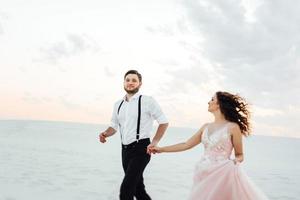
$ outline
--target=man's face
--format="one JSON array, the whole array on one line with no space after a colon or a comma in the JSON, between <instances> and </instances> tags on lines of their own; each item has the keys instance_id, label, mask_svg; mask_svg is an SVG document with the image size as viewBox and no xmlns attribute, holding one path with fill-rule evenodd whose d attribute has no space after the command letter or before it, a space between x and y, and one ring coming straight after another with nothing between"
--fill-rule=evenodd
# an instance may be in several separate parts
<instances>
[{"instance_id":1,"label":"man's face","mask_svg":"<svg viewBox=\"0 0 300 200\"><path fill-rule=\"evenodd\" d=\"M125 77L124 82L124 90L129 94L134 94L138 92L140 87L142 84L139 80L138 76L135 74L129 74Z\"/></svg>"}]
</instances>

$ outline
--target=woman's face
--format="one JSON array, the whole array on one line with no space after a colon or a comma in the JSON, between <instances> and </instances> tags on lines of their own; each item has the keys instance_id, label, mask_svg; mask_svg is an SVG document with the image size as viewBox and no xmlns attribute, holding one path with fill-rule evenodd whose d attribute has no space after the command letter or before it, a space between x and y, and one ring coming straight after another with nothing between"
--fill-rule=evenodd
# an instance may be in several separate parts
<instances>
[{"instance_id":1,"label":"woman's face","mask_svg":"<svg viewBox=\"0 0 300 200\"><path fill-rule=\"evenodd\" d=\"M208 103L208 111L210 112L214 112L218 110L219 108L219 104L218 103L216 93Z\"/></svg>"}]
</instances>

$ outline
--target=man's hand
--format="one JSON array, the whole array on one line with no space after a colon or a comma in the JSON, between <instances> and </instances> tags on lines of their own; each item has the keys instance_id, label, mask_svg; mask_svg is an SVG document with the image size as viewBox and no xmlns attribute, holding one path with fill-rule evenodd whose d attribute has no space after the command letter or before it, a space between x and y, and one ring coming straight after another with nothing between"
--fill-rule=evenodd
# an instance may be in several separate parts
<instances>
[{"instance_id":1,"label":"man's hand","mask_svg":"<svg viewBox=\"0 0 300 200\"><path fill-rule=\"evenodd\" d=\"M101 143L105 143L106 141L107 134L106 136L106 131L105 131L99 134L99 140Z\"/></svg>"}]
</instances>

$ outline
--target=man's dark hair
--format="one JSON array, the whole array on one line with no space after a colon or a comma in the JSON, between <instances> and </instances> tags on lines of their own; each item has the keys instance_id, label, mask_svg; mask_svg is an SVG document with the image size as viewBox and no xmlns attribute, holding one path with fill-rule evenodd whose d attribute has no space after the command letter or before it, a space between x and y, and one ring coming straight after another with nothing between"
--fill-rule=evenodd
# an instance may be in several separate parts
<instances>
[{"instance_id":1,"label":"man's dark hair","mask_svg":"<svg viewBox=\"0 0 300 200\"><path fill-rule=\"evenodd\" d=\"M128 74L136 74L137 75L140 82L142 81L142 75L136 70L130 70L126 72L124 76L124 80Z\"/></svg>"}]
</instances>

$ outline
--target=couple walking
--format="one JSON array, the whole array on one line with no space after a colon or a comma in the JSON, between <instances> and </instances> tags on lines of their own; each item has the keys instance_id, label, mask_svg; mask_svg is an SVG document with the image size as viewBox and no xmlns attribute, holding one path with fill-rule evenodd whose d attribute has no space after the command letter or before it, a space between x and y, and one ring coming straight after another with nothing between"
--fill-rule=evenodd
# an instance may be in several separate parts
<instances>
[{"instance_id":1,"label":"couple walking","mask_svg":"<svg viewBox=\"0 0 300 200\"><path fill-rule=\"evenodd\" d=\"M159 147L158 144L165 132L168 126L168 121L157 102L152 97L142 95L138 92L142 84L142 76L137 70L129 70L124 76L124 89L126 93L125 97L115 103L110 126L98 136L101 143L105 143L107 138L113 135L119 130L121 136L122 148L122 164L125 175L121 185L119 198L122 200L133 200L134 196L138 200L151 200L145 189L143 178L143 173L145 168L149 162L152 154L166 152L177 152L187 150L202 142L205 149L204 154L197 164L195 168L193 184L189 198L191 200L258 200L267 198L248 178L239 167L239 163L243 161L243 151L242 136L246 136L250 134L249 113L247 109L247 103L240 96L231 94L226 92L217 92L208 103L208 111L214 115L214 121L203 125L192 137L185 142L169 146ZM159 125L153 138L150 141L153 122L155 119ZM235 155L233 160L229 159L233 150Z\"/></svg>"}]
</instances>

